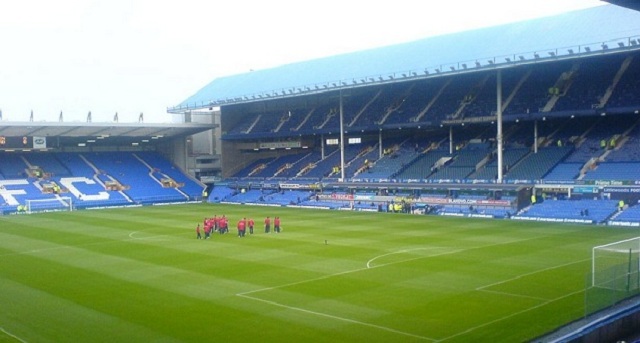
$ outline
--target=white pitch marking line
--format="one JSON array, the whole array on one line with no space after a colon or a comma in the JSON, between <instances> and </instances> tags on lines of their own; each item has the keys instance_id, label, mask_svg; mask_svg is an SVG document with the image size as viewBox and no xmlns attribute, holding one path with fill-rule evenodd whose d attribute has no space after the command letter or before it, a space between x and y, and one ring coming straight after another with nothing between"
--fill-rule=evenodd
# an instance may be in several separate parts
<instances>
[{"instance_id":1,"label":"white pitch marking line","mask_svg":"<svg viewBox=\"0 0 640 343\"><path fill-rule=\"evenodd\" d=\"M548 298L544 298L519 294L491 290L483 289L476 289L477 291L502 295L513 297L527 298L542 301L549 301L549 299Z\"/></svg>"},{"instance_id":2,"label":"white pitch marking line","mask_svg":"<svg viewBox=\"0 0 640 343\"><path fill-rule=\"evenodd\" d=\"M23 343L27 343L27 341L11 333L4 329L5 328L0 327L0 331L5 334Z\"/></svg>"},{"instance_id":3,"label":"white pitch marking line","mask_svg":"<svg viewBox=\"0 0 640 343\"><path fill-rule=\"evenodd\" d=\"M550 299L520 294L514 293L504 292L486 289L488 288L520 279L520 278L554 269L560 268L579 263L591 260L589 259L580 260L571 262L560 265L545 268L516 276L505 280L493 283L488 285L478 287L474 290L490 293L499 294L507 296L516 297L526 298L544 301L546 302L551 301Z\"/></svg>"},{"instance_id":4,"label":"white pitch marking line","mask_svg":"<svg viewBox=\"0 0 640 343\"><path fill-rule=\"evenodd\" d=\"M170 241L169 237L178 235L160 235L141 238L132 237L132 234L136 233L137 231L129 234L130 239L125 239L106 241L95 242L75 245L69 245L52 247L37 249L15 252L0 254L0 257L9 256L34 254L49 251L67 249L76 248L80 249L87 246L88 246L117 243L129 241L149 239L154 238L156 242L165 241Z\"/></svg>"},{"instance_id":5,"label":"white pitch marking line","mask_svg":"<svg viewBox=\"0 0 640 343\"><path fill-rule=\"evenodd\" d=\"M584 292L582 289L578 291L572 292L562 296L554 299L548 300L540 304L534 306L511 314L470 328L439 340L437 342L445 341L476 330L483 327L502 321L521 314L541 307L553 302L560 300L579 293Z\"/></svg>"},{"instance_id":6,"label":"white pitch marking line","mask_svg":"<svg viewBox=\"0 0 640 343\"><path fill-rule=\"evenodd\" d=\"M302 312L315 315L329 318L354 324L356 324L374 328L393 333L428 341L434 342L438 341L436 339L418 335L402 331L387 327L377 325L352 319L337 316L325 313L313 311L307 309L285 305L277 302L246 295L246 294L235 294L238 296L270 304L276 306L288 309Z\"/></svg>"},{"instance_id":7,"label":"white pitch marking line","mask_svg":"<svg viewBox=\"0 0 640 343\"><path fill-rule=\"evenodd\" d=\"M445 252L437 254L417 257L400 261L387 263L374 266L371 266L371 263L377 259L391 255L407 253L413 251L421 250L442 249L450 249L445 247L425 247L427 248L422 248L406 249L377 256L371 259L367 263L367 268L374 268L393 264L410 261L423 258L434 257L454 253L462 250L452 250Z\"/></svg>"},{"instance_id":8,"label":"white pitch marking line","mask_svg":"<svg viewBox=\"0 0 640 343\"><path fill-rule=\"evenodd\" d=\"M405 335L426 340L437 342L448 339L490 324L530 310L545 305L553 300L548 301L529 309L521 311L506 317L474 327L444 339L438 340L432 338L420 336L395 330L390 328L382 327L371 324L350 319L304 309L285 305L280 303L248 295L250 294L272 290L316 281L330 278L335 276L342 275L395 264L406 262L406 260L369 267L370 262L375 259L381 257L379 256L368 261L366 268L361 268L327 275L315 278L269 287L267 287L251 291L237 293L236 296L263 302L276 306L295 310L344 321L382 329L390 332L394 332ZM484 248L495 246L517 243L540 238L535 237L506 242L502 242L483 246L478 246L465 249L453 250L439 254L414 258L409 260L433 257ZM405 252L413 249L404 249ZM562 299L560 298L554 300Z\"/></svg>"},{"instance_id":9,"label":"white pitch marking line","mask_svg":"<svg viewBox=\"0 0 640 343\"><path fill-rule=\"evenodd\" d=\"M251 291L238 293L237 295L244 295L266 291L312 282L329 278L336 276L362 271L369 269L382 267L402 263L413 260L435 257L467 251L475 249L479 249L501 245L516 243L535 239L537 238L526 238L528 239L514 240L516 241L503 242L482 246L471 247L466 249L453 250L433 255L425 256L394 262L392 262L375 266L355 269L322 276L315 278L280 285L258 289Z\"/></svg>"},{"instance_id":10,"label":"white pitch marking line","mask_svg":"<svg viewBox=\"0 0 640 343\"><path fill-rule=\"evenodd\" d=\"M443 255L452 254L462 251L463 250L452 250L444 253L407 259L400 261L392 262L385 264L378 265L369 267L354 269L326 275L314 278L280 285L258 289L250 291L238 293L237 295L242 296L249 294L256 293L298 285L326 279L338 276L367 270L368 269L378 268L391 265L402 263L409 261L426 258L435 257Z\"/></svg>"},{"instance_id":11,"label":"white pitch marking line","mask_svg":"<svg viewBox=\"0 0 640 343\"><path fill-rule=\"evenodd\" d=\"M269 287L267 287L250 291L238 293L235 295L241 296L245 296L249 294L257 293L265 291L273 290L302 284L322 280L327 279L335 276L344 275L352 273L366 270L368 268L360 268L358 269L350 270L336 273L322 276L310 279L295 282Z\"/></svg>"},{"instance_id":12,"label":"white pitch marking line","mask_svg":"<svg viewBox=\"0 0 640 343\"><path fill-rule=\"evenodd\" d=\"M166 237L166 235L159 235L144 237L135 237L133 236L141 231L133 231L135 232L131 232L129 235L130 238L136 240L147 240L151 239L162 238ZM165 239L160 239L163 240Z\"/></svg>"},{"instance_id":13,"label":"white pitch marking line","mask_svg":"<svg viewBox=\"0 0 640 343\"><path fill-rule=\"evenodd\" d=\"M582 263L586 261L590 261L592 259L585 259L571 262L560 265L545 268L537 270L527 273L523 274L504 280L483 286L477 287L476 290L484 290L487 288L516 280L524 277L554 269L560 268L579 263Z\"/></svg>"}]
</instances>

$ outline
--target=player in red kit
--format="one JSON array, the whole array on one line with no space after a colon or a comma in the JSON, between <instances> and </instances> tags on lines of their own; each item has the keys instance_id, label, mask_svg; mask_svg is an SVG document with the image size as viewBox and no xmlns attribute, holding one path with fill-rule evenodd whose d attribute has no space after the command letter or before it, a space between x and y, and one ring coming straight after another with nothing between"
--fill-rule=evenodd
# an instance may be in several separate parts
<instances>
[{"instance_id":1,"label":"player in red kit","mask_svg":"<svg viewBox=\"0 0 640 343\"><path fill-rule=\"evenodd\" d=\"M221 215L223 216L219 218L219 233L222 234L227 233L228 231L228 220L225 215Z\"/></svg>"},{"instance_id":2,"label":"player in red kit","mask_svg":"<svg viewBox=\"0 0 640 343\"><path fill-rule=\"evenodd\" d=\"M254 222L255 221L251 218L249 218L248 221L249 233L252 234L253 234Z\"/></svg>"},{"instance_id":3,"label":"player in red kit","mask_svg":"<svg viewBox=\"0 0 640 343\"><path fill-rule=\"evenodd\" d=\"M270 217L267 216L264 222L265 233L270 233L270 226L271 222Z\"/></svg>"},{"instance_id":4,"label":"player in red kit","mask_svg":"<svg viewBox=\"0 0 640 343\"><path fill-rule=\"evenodd\" d=\"M245 236L246 226L246 218L244 218L238 222L237 227L238 231L238 235L239 237L243 237Z\"/></svg>"},{"instance_id":5,"label":"player in red kit","mask_svg":"<svg viewBox=\"0 0 640 343\"><path fill-rule=\"evenodd\" d=\"M225 218L222 216L218 218L218 233L220 234L224 234L224 222Z\"/></svg>"},{"instance_id":6,"label":"player in red kit","mask_svg":"<svg viewBox=\"0 0 640 343\"><path fill-rule=\"evenodd\" d=\"M274 232L279 233L280 233L281 229L281 222L279 217L275 217L274 220Z\"/></svg>"},{"instance_id":7,"label":"player in red kit","mask_svg":"<svg viewBox=\"0 0 640 343\"><path fill-rule=\"evenodd\" d=\"M205 239L209 239L210 238L211 230L211 226L207 224L207 225L204 226Z\"/></svg>"}]
</instances>

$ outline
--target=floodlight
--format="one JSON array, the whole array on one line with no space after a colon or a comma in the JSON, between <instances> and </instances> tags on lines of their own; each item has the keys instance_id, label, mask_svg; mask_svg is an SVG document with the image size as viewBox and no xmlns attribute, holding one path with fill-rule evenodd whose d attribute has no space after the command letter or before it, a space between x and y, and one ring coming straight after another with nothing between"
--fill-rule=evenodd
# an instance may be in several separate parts
<instances>
[{"instance_id":1,"label":"floodlight","mask_svg":"<svg viewBox=\"0 0 640 343\"><path fill-rule=\"evenodd\" d=\"M534 57L537 59L541 58L539 57L541 56L537 53L534 53Z\"/></svg>"},{"instance_id":2,"label":"floodlight","mask_svg":"<svg viewBox=\"0 0 640 343\"><path fill-rule=\"evenodd\" d=\"M603 50L604 50L608 49L608 45L604 43L601 45L601 46Z\"/></svg>"},{"instance_id":3,"label":"floodlight","mask_svg":"<svg viewBox=\"0 0 640 343\"><path fill-rule=\"evenodd\" d=\"M417 76L417 73L416 72L412 72L413 77L414 76Z\"/></svg>"},{"instance_id":4,"label":"floodlight","mask_svg":"<svg viewBox=\"0 0 640 343\"><path fill-rule=\"evenodd\" d=\"M624 48L625 46L623 42L618 42L618 46L621 48Z\"/></svg>"},{"instance_id":5,"label":"floodlight","mask_svg":"<svg viewBox=\"0 0 640 343\"><path fill-rule=\"evenodd\" d=\"M476 61L475 63L476 67L481 67L481 66L480 62Z\"/></svg>"},{"instance_id":6,"label":"floodlight","mask_svg":"<svg viewBox=\"0 0 640 343\"><path fill-rule=\"evenodd\" d=\"M451 66L450 67L451 71L455 71L455 67Z\"/></svg>"},{"instance_id":7,"label":"floodlight","mask_svg":"<svg viewBox=\"0 0 640 343\"><path fill-rule=\"evenodd\" d=\"M511 62L511 59L508 57L506 57L505 60L508 64L509 63Z\"/></svg>"},{"instance_id":8,"label":"floodlight","mask_svg":"<svg viewBox=\"0 0 640 343\"><path fill-rule=\"evenodd\" d=\"M525 59L525 57L521 55L520 54L519 59L522 61L526 60Z\"/></svg>"},{"instance_id":9,"label":"floodlight","mask_svg":"<svg viewBox=\"0 0 640 343\"><path fill-rule=\"evenodd\" d=\"M491 65L495 64L494 63L494 62L495 61L491 60L486 61Z\"/></svg>"},{"instance_id":10,"label":"floodlight","mask_svg":"<svg viewBox=\"0 0 640 343\"><path fill-rule=\"evenodd\" d=\"M464 69L467 69L467 64L463 63L462 66Z\"/></svg>"},{"instance_id":11,"label":"floodlight","mask_svg":"<svg viewBox=\"0 0 640 343\"><path fill-rule=\"evenodd\" d=\"M568 49L568 53L570 54L574 54L574 50L572 49Z\"/></svg>"},{"instance_id":12,"label":"floodlight","mask_svg":"<svg viewBox=\"0 0 640 343\"><path fill-rule=\"evenodd\" d=\"M630 43L632 46L636 46L638 43L636 40L632 39L631 38Z\"/></svg>"},{"instance_id":13,"label":"floodlight","mask_svg":"<svg viewBox=\"0 0 640 343\"><path fill-rule=\"evenodd\" d=\"M438 68L435 69L436 73L440 73L440 69Z\"/></svg>"},{"instance_id":14,"label":"floodlight","mask_svg":"<svg viewBox=\"0 0 640 343\"><path fill-rule=\"evenodd\" d=\"M591 48L590 47L586 47L584 48L586 52L591 52Z\"/></svg>"},{"instance_id":15,"label":"floodlight","mask_svg":"<svg viewBox=\"0 0 640 343\"><path fill-rule=\"evenodd\" d=\"M406 78L407 76L407 74L406 73L402 73L402 76Z\"/></svg>"},{"instance_id":16,"label":"floodlight","mask_svg":"<svg viewBox=\"0 0 640 343\"><path fill-rule=\"evenodd\" d=\"M424 72L426 74L424 75L429 75L429 72L426 68Z\"/></svg>"},{"instance_id":17,"label":"floodlight","mask_svg":"<svg viewBox=\"0 0 640 343\"><path fill-rule=\"evenodd\" d=\"M555 52L551 51L548 52L548 53L551 57L555 57L556 56Z\"/></svg>"}]
</instances>

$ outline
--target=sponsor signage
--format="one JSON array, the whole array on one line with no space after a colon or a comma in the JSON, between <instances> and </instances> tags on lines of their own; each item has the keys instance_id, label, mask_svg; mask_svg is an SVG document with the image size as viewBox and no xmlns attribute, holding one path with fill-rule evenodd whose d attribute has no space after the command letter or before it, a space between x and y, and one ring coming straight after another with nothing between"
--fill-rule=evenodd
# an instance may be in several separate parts
<instances>
[{"instance_id":1,"label":"sponsor signage","mask_svg":"<svg viewBox=\"0 0 640 343\"><path fill-rule=\"evenodd\" d=\"M294 148L299 148L302 146L300 141L286 141L282 142L264 142L259 144L259 148L262 149L273 149Z\"/></svg>"},{"instance_id":2,"label":"sponsor signage","mask_svg":"<svg viewBox=\"0 0 640 343\"><path fill-rule=\"evenodd\" d=\"M33 148L36 149L46 149L47 147L47 142L46 137L38 136L34 136L33 139Z\"/></svg>"},{"instance_id":3,"label":"sponsor signage","mask_svg":"<svg viewBox=\"0 0 640 343\"><path fill-rule=\"evenodd\" d=\"M636 188L637 187L605 187L602 192L609 193L640 193L640 187Z\"/></svg>"},{"instance_id":4,"label":"sponsor signage","mask_svg":"<svg viewBox=\"0 0 640 343\"><path fill-rule=\"evenodd\" d=\"M572 191L575 193L586 194L593 194L598 193L599 188L594 186L577 186L572 189Z\"/></svg>"},{"instance_id":5,"label":"sponsor signage","mask_svg":"<svg viewBox=\"0 0 640 343\"><path fill-rule=\"evenodd\" d=\"M423 197L416 199L391 196L359 195L343 194L339 194L319 194L318 198L322 200L345 201L350 201L354 200L358 201L387 202L393 202L398 203L403 201L415 203L423 203L433 205L474 205L497 206L511 206L511 202L507 200L487 200L465 199L451 199L445 198Z\"/></svg>"}]
</instances>

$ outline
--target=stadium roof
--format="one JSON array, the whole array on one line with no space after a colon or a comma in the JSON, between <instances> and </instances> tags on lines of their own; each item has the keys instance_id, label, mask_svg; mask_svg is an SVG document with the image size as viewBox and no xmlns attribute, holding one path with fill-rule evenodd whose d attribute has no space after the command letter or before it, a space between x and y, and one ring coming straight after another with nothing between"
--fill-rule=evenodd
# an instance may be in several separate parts
<instances>
[{"instance_id":1,"label":"stadium roof","mask_svg":"<svg viewBox=\"0 0 640 343\"><path fill-rule=\"evenodd\" d=\"M174 114L195 109L296 96L385 83L432 77L441 75L555 60L561 58L576 58L620 51L640 49L640 12L608 4L553 16L475 30L432 37L412 42L285 65L216 79L177 106L167 109Z\"/></svg>"},{"instance_id":2,"label":"stadium roof","mask_svg":"<svg viewBox=\"0 0 640 343\"><path fill-rule=\"evenodd\" d=\"M604 1L620 6L625 7L639 11L640 11L640 3L636 0L604 0Z\"/></svg>"},{"instance_id":3,"label":"stadium roof","mask_svg":"<svg viewBox=\"0 0 640 343\"><path fill-rule=\"evenodd\" d=\"M58 122L54 123L40 122L2 122L0 129L0 136L23 137L56 137L66 145L75 144L92 140L100 140L97 145L106 144L115 144L119 145L150 140L169 140L173 138L182 137L209 130L215 125L209 124L186 123L176 124L128 123L88 123L82 122L72 123Z\"/></svg>"}]
</instances>

